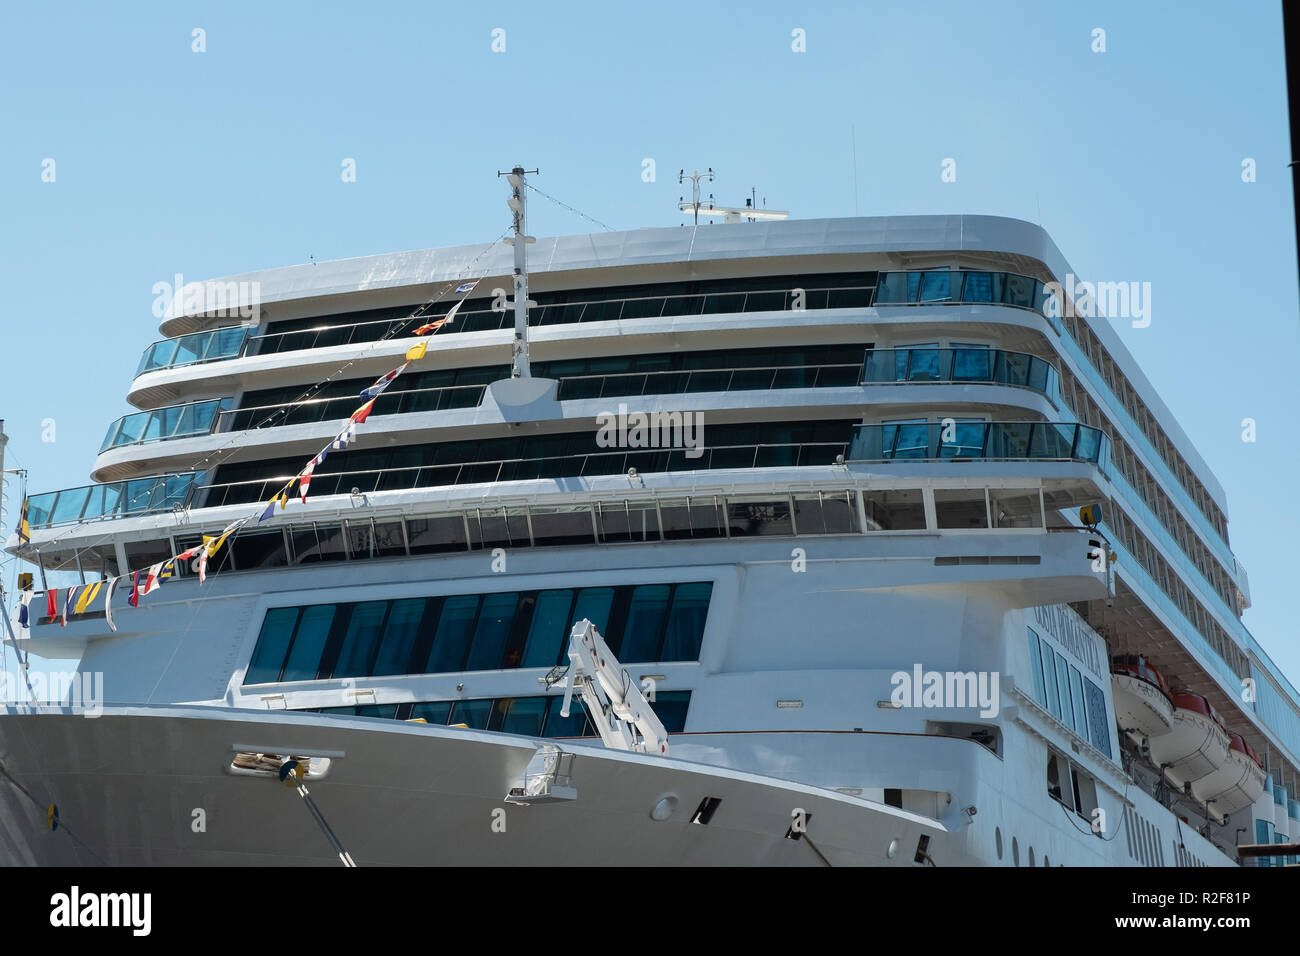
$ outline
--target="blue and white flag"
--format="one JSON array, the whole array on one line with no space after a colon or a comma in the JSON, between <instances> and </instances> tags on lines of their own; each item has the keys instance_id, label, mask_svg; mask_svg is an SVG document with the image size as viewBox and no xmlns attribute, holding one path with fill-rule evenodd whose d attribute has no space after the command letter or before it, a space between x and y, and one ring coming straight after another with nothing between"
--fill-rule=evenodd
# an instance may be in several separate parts
<instances>
[{"instance_id":1,"label":"blue and white flag","mask_svg":"<svg viewBox=\"0 0 1300 956\"><path fill-rule=\"evenodd\" d=\"M473 290L478 284L479 280L475 280L456 287L455 293L460 294L467 293Z\"/></svg>"},{"instance_id":2,"label":"blue and white flag","mask_svg":"<svg viewBox=\"0 0 1300 956\"><path fill-rule=\"evenodd\" d=\"M351 441L355 440L356 430L356 421L350 421L346 427L338 434L329 447L331 450L342 450L346 449Z\"/></svg>"},{"instance_id":3,"label":"blue and white flag","mask_svg":"<svg viewBox=\"0 0 1300 956\"><path fill-rule=\"evenodd\" d=\"M29 613L28 606L34 595L34 592L30 590L24 590L20 596L19 619L18 617L20 628L29 629Z\"/></svg>"},{"instance_id":4,"label":"blue and white flag","mask_svg":"<svg viewBox=\"0 0 1300 956\"><path fill-rule=\"evenodd\" d=\"M403 372L409 363L404 363L402 366L390 371L377 380L373 385L363 389L360 393L360 397L364 400L373 400L385 390L391 382Z\"/></svg>"}]
</instances>

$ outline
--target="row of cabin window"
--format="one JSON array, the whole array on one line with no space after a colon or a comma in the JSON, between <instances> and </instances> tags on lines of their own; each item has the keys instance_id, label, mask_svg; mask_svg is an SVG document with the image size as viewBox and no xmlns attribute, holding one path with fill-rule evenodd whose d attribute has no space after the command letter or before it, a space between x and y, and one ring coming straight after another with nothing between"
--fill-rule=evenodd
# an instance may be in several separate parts
<instances>
[{"instance_id":1,"label":"row of cabin window","mask_svg":"<svg viewBox=\"0 0 1300 956\"><path fill-rule=\"evenodd\" d=\"M460 595L274 608L267 611L244 681L246 685L277 682L524 668L551 668L562 661L574 622L590 619L623 663L698 660L713 583L700 582Z\"/></svg>"},{"instance_id":2,"label":"row of cabin window","mask_svg":"<svg viewBox=\"0 0 1300 956\"><path fill-rule=\"evenodd\" d=\"M554 694L547 696L424 702L319 708L312 712L403 720L423 720L429 724L464 725L470 729L496 731L548 738L595 737L598 733L588 715L583 701L576 696L572 699L568 718L561 715L563 696ZM691 691L659 691L649 703L668 733L684 732Z\"/></svg>"},{"instance_id":3,"label":"row of cabin window","mask_svg":"<svg viewBox=\"0 0 1300 956\"><path fill-rule=\"evenodd\" d=\"M1110 719L1106 709L1104 692L1091 679L1082 676L1079 670L1058 653L1031 628L1027 628L1030 660L1035 699L1083 740L1088 742L1107 757L1111 757L1110 732Z\"/></svg>"}]
</instances>

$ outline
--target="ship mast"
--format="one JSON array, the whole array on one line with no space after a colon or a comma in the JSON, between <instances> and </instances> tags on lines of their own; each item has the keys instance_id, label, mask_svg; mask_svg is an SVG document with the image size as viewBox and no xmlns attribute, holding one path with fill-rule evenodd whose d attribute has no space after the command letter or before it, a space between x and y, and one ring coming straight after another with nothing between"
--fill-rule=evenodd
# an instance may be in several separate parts
<instances>
[{"instance_id":1,"label":"ship mast","mask_svg":"<svg viewBox=\"0 0 1300 956\"><path fill-rule=\"evenodd\" d=\"M536 304L528 298L527 245L537 240L526 233L526 213L527 173L538 174L538 169L527 171L517 164L509 173L498 172L498 176L505 175L512 189L508 203L513 215L513 235L504 241L514 246L513 304L515 321L515 334L513 350L512 378L531 378L528 349L527 309Z\"/></svg>"}]
</instances>

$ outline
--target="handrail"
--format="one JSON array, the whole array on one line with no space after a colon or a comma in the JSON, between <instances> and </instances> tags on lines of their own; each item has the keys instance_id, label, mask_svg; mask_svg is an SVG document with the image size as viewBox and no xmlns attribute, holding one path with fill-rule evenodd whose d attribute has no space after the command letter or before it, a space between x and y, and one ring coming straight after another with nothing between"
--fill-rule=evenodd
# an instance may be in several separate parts
<instances>
[{"instance_id":1,"label":"handrail","mask_svg":"<svg viewBox=\"0 0 1300 956\"><path fill-rule=\"evenodd\" d=\"M861 384L1000 384L1037 391L1059 405L1059 374L1051 363L1033 354L999 349L968 347L867 349L864 358Z\"/></svg>"},{"instance_id":2,"label":"handrail","mask_svg":"<svg viewBox=\"0 0 1300 956\"><path fill-rule=\"evenodd\" d=\"M314 497L349 492L353 487L360 493L462 484L569 477L620 475L635 467L639 472L770 467L797 467L831 463L848 449L844 442L807 442L796 443L737 445L702 448L699 458L687 457L687 448L629 449L528 459L518 458L335 472L315 471L310 488ZM231 482L208 484L196 487L195 494L205 496L200 508L263 500L294 476L285 475ZM256 494L230 496L231 489L257 490ZM561 463L575 463L577 468L560 469L549 467ZM351 479L347 490L338 490L344 479ZM438 477L437 481L423 481L424 477ZM793 454L779 454L793 448Z\"/></svg>"},{"instance_id":3,"label":"handrail","mask_svg":"<svg viewBox=\"0 0 1300 956\"><path fill-rule=\"evenodd\" d=\"M342 419L355 410L360 398L351 393L347 395L306 399L294 402L223 409L218 416L219 421L213 430L221 432L247 430L293 424L301 424L322 421L335 417ZM432 411L476 406L480 403L487 385L474 384L432 387L420 389L391 390L381 394L377 399L373 414L399 414L410 411ZM441 393L471 393L475 394L472 402L438 402L435 408L419 409L403 409L407 397ZM256 413L285 411L284 420L278 421L267 420L255 424L241 422L236 416L244 416L250 419L257 418ZM319 410L320 414L314 417L295 415L300 409ZM331 404L339 406L340 415L332 416L328 414ZM395 403L399 408L385 408Z\"/></svg>"},{"instance_id":4,"label":"handrail","mask_svg":"<svg viewBox=\"0 0 1300 956\"><path fill-rule=\"evenodd\" d=\"M222 398L188 403L127 414L111 423L99 451L101 453L113 448L202 435L212 433L215 429L220 411L228 406L232 399ZM176 419L166 434L149 434L155 423L162 429L171 415ZM127 423L143 423L139 430L124 437ZM202 420L203 411L210 411L206 424L194 424Z\"/></svg>"},{"instance_id":5,"label":"handrail","mask_svg":"<svg viewBox=\"0 0 1300 956\"><path fill-rule=\"evenodd\" d=\"M771 373L766 384L744 384L733 390L754 390L799 387L831 387L821 382L823 372L857 370L859 366L853 363L828 363L815 365L761 366L711 369L670 369L603 373L560 377L558 399L617 397L632 397L641 395L690 393L696 391L732 391L737 376L758 373ZM641 388L633 391L608 391L604 386L608 383L632 380L637 378L646 379ZM651 379L662 380L671 377L682 378L681 387L650 392ZM792 374L811 371L813 381L778 384L783 373ZM566 391L582 391L581 383L601 382L598 394L565 395ZM727 375L726 383L707 382L705 388L692 388L695 378ZM854 385L853 381L835 384Z\"/></svg>"},{"instance_id":6,"label":"handrail","mask_svg":"<svg viewBox=\"0 0 1300 956\"><path fill-rule=\"evenodd\" d=\"M1100 465L1106 473L1108 438L1100 429L1075 423L1043 422L958 422L946 426L941 422L904 422L855 425L848 460L879 462L903 460L967 460L971 459L1016 460L1024 459L1084 461ZM951 429L952 439L947 441L944 434Z\"/></svg>"},{"instance_id":7,"label":"handrail","mask_svg":"<svg viewBox=\"0 0 1300 956\"><path fill-rule=\"evenodd\" d=\"M202 470L73 487L31 496L28 500L28 524L33 530L91 521L169 511L179 504L183 507L189 504L195 484L205 474Z\"/></svg>"}]
</instances>

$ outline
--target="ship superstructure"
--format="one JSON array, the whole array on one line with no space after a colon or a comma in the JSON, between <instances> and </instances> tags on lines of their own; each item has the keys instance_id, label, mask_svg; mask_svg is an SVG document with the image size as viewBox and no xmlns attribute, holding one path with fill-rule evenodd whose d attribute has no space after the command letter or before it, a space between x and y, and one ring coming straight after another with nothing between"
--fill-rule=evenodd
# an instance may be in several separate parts
<instances>
[{"instance_id":1,"label":"ship superstructure","mask_svg":"<svg viewBox=\"0 0 1300 956\"><path fill-rule=\"evenodd\" d=\"M1 760L29 795L5 788L0 854L12 862L153 863L334 862L339 853L276 777L291 759L338 839L358 864L452 862L611 862L907 865L1227 865L1239 843L1287 843L1299 836L1300 697L1241 622L1250 586L1228 542L1226 495L1110 326L1064 292L1074 273L1041 227L991 216L920 216L711 224L551 238L515 243L440 249L268 270L210 283L236 299L255 289L253 315L181 297L146 350L126 397L137 410L111 424L86 486L31 496L25 508L31 541L7 546L31 562L39 592L56 572L94 581L156 566L250 517L197 575L188 562L133 607L119 584L108 628L101 600L59 622L36 593L25 654L80 657L79 672L103 675L104 714L90 721L71 706L0 715ZM595 627L669 736L667 754L604 747L579 699L563 707L569 634L581 620ZM407 359L414 330L459 303L454 316L380 396L355 438L314 470L309 495L256 518L347 421L361 391ZM56 803L79 839L43 829L44 802ZM191 832L190 808L207 808L207 831Z\"/></svg>"}]
</instances>

